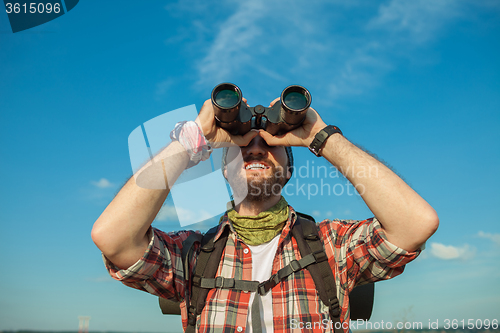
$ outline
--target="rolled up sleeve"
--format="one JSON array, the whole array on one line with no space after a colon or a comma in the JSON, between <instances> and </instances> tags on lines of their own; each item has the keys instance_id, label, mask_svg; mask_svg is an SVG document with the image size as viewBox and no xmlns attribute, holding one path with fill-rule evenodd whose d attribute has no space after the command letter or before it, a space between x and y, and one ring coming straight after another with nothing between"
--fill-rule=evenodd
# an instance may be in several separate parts
<instances>
[{"instance_id":1,"label":"rolled up sleeve","mask_svg":"<svg viewBox=\"0 0 500 333\"><path fill-rule=\"evenodd\" d=\"M345 220L341 220L329 221L321 227L330 235L330 240L325 240L325 247L329 247L334 253L343 283L346 283L345 287L350 290L356 285L383 280L390 279L402 273L405 265L415 259L420 254L421 249L411 252L404 250L389 242L379 221L375 218L371 218L363 221Z\"/></svg>"},{"instance_id":2,"label":"rolled up sleeve","mask_svg":"<svg viewBox=\"0 0 500 333\"><path fill-rule=\"evenodd\" d=\"M137 289L165 298L178 300L183 298L185 285L182 261L181 257L182 245L183 240L186 239L191 232L184 231L176 233L165 233L155 228L150 228L148 235L150 239L149 245L141 258L131 266L126 269L121 269L117 267L107 258L103 255L104 264L112 278L119 281L128 286Z\"/></svg>"}]
</instances>

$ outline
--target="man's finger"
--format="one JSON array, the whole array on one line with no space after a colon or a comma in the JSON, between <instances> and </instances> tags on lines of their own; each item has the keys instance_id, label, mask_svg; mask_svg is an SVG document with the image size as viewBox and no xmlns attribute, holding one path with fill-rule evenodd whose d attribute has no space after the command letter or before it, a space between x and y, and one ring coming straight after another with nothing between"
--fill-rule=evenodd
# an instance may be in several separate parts
<instances>
[{"instance_id":1,"label":"man's finger","mask_svg":"<svg viewBox=\"0 0 500 333\"><path fill-rule=\"evenodd\" d=\"M249 107L248 102L247 104L247 99L244 97L242 97L242 101Z\"/></svg>"},{"instance_id":2,"label":"man's finger","mask_svg":"<svg viewBox=\"0 0 500 333\"><path fill-rule=\"evenodd\" d=\"M251 130L242 136L234 136L232 141L236 144L240 146L247 146L253 138L255 138L259 133L259 131L257 130Z\"/></svg>"},{"instance_id":3,"label":"man's finger","mask_svg":"<svg viewBox=\"0 0 500 333\"><path fill-rule=\"evenodd\" d=\"M280 100L279 96L278 98L274 99L270 104L270 107L272 107L276 102Z\"/></svg>"},{"instance_id":4,"label":"man's finger","mask_svg":"<svg viewBox=\"0 0 500 333\"><path fill-rule=\"evenodd\" d=\"M276 146L283 145L283 146L288 145L287 141L285 138L286 134L277 136L274 136L267 132L263 130L261 130L259 134L265 140L268 145L272 146Z\"/></svg>"}]
</instances>

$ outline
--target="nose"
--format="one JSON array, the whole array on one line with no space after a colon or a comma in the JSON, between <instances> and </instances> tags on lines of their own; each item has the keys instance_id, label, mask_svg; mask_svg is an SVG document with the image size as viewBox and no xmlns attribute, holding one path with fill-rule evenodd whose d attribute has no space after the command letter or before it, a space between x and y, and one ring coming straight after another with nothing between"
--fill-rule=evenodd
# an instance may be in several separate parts
<instances>
[{"instance_id":1,"label":"nose","mask_svg":"<svg viewBox=\"0 0 500 333\"><path fill-rule=\"evenodd\" d=\"M242 149L244 154L244 156L255 155L253 156L259 155L263 155L267 154L266 143L264 139L258 135L245 147Z\"/></svg>"}]
</instances>

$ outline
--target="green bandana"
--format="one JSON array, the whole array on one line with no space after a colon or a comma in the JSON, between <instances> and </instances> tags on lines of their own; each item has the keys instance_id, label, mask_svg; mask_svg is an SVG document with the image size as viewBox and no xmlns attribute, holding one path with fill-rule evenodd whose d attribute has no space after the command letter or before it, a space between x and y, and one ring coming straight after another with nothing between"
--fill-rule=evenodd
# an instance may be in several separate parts
<instances>
[{"instance_id":1,"label":"green bandana","mask_svg":"<svg viewBox=\"0 0 500 333\"><path fill-rule=\"evenodd\" d=\"M232 222L232 224L239 237L248 245L259 245L270 241L279 233L280 233L288 219L289 209L287 201L282 196L277 204L266 211L260 213L256 216L243 216L239 214L233 209L228 211L228 217Z\"/></svg>"}]
</instances>

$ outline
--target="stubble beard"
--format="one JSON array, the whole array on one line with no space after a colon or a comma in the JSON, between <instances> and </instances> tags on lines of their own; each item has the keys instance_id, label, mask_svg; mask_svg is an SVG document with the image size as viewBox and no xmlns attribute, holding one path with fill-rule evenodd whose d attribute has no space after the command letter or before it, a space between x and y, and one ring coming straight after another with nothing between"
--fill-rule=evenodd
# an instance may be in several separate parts
<instances>
[{"instance_id":1,"label":"stubble beard","mask_svg":"<svg viewBox=\"0 0 500 333\"><path fill-rule=\"evenodd\" d=\"M236 203L245 200L251 202L262 202L271 198L271 197L281 195L282 188L286 183L286 178L283 167L279 166L271 165L271 175L251 175L246 178L246 173L241 177L238 178L231 186L233 190Z\"/></svg>"}]
</instances>

